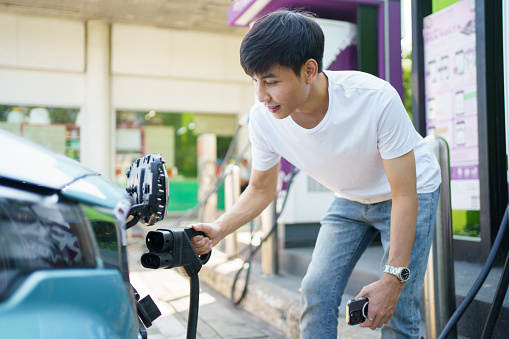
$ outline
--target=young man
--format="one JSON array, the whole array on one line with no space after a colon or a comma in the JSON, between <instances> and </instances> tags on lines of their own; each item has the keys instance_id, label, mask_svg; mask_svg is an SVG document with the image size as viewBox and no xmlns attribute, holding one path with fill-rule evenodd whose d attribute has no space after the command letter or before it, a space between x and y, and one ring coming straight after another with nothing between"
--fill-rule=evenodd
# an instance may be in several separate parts
<instances>
[{"instance_id":1,"label":"young man","mask_svg":"<svg viewBox=\"0 0 509 339\"><path fill-rule=\"evenodd\" d=\"M360 325L371 329L382 328L383 338L417 338L419 334L419 304L429 250L432 242L440 183L439 166L420 135L415 130L394 88L386 82L368 74L352 71L322 71L324 35L313 19L303 13L279 11L267 15L257 21L242 42L240 53L243 69L252 77L258 101L250 112L249 130L252 149L252 170L250 183L233 208L213 223L192 225L196 229L204 232L206 237L193 237L194 247L199 254L206 253L223 238L258 215L275 198L280 157L284 158L337 194L323 219L310 265L302 283L301 338L336 338L340 302L348 279L358 259L376 235L381 234L384 255L382 259L380 280L362 288L357 297L369 297L368 319Z\"/></svg>"}]
</instances>

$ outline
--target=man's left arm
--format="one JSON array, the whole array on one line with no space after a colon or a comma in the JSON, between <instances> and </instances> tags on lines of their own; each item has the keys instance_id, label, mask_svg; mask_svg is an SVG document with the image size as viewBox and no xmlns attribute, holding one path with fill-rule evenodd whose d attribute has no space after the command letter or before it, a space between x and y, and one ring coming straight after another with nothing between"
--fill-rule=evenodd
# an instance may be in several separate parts
<instances>
[{"instance_id":1,"label":"man's left arm","mask_svg":"<svg viewBox=\"0 0 509 339\"><path fill-rule=\"evenodd\" d=\"M385 171L391 188L392 202L390 233L390 247L388 265L395 267L408 267L415 236L418 205L416 186L416 172L414 152L410 151L406 154L395 159L383 160ZM402 289L404 285L396 276L385 273L380 280L364 287L357 297L366 296L370 302L368 310L368 315L372 320L367 319L361 326L373 329L379 328L388 322L394 313Z\"/></svg>"}]
</instances>

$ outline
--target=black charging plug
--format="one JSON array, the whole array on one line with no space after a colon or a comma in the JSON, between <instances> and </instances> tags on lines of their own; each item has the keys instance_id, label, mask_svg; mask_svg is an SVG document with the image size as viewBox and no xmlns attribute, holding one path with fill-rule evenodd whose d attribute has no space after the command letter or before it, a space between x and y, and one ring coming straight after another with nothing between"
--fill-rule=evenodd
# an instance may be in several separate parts
<instances>
[{"instance_id":1,"label":"black charging plug","mask_svg":"<svg viewBox=\"0 0 509 339\"><path fill-rule=\"evenodd\" d=\"M203 232L196 231L191 228L182 228L178 229L160 229L148 232L146 239L146 245L150 252L143 254L141 258L141 263L143 267L152 269L165 268L171 268L178 267L183 275L190 276L197 274L201 268L210 258L211 252L201 256L198 256L190 241L193 236L204 235Z\"/></svg>"}]
</instances>

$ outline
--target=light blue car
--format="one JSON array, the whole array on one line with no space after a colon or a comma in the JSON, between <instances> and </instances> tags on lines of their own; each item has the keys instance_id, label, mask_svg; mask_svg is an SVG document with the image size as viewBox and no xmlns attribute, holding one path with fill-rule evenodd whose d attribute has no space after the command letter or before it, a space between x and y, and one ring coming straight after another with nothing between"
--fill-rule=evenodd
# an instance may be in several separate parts
<instances>
[{"instance_id":1,"label":"light blue car","mask_svg":"<svg viewBox=\"0 0 509 339\"><path fill-rule=\"evenodd\" d=\"M124 189L77 162L0 128L0 338L117 338L121 339L146 337L145 327L138 317L137 302L134 291L129 281L126 250L127 241L125 227L132 201Z\"/></svg>"}]
</instances>

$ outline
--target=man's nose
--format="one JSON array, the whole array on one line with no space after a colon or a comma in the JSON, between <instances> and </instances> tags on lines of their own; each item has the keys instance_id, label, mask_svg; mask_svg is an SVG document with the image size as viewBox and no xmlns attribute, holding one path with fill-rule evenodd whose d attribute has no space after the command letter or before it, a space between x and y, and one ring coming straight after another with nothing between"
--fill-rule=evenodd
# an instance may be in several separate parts
<instances>
[{"instance_id":1,"label":"man's nose","mask_svg":"<svg viewBox=\"0 0 509 339\"><path fill-rule=\"evenodd\" d=\"M257 97L260 102L268 102L270 101L270 97L267 92L263 86L258 85L255 89Z\"/></svg>"}]
</instances>

